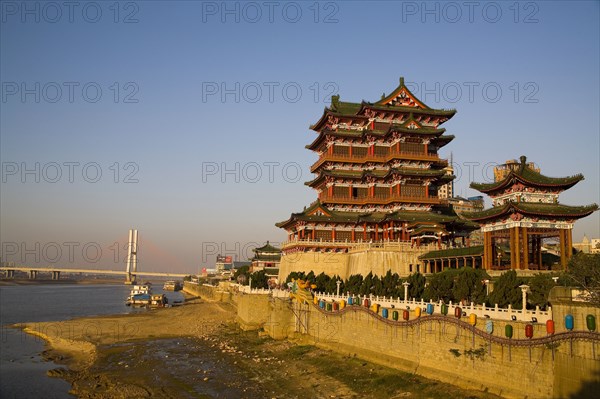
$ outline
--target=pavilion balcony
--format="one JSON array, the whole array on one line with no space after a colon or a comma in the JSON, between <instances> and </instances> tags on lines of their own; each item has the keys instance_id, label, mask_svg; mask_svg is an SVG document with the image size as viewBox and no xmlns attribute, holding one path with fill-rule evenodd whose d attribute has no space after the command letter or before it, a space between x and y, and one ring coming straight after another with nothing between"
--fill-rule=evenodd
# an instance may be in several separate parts
<instances>
[{"instance_id":1,"label":"pavilion balcony","mask_svg":"<svg viewBox=\"0 0 600 399\"><path fill-rule=\"evenodd\" d=\"M442 204L446 202L446 200L441 199L436 196L431 196L427 197L423 196L412 196L393 194L379 194L372 196L356 196L358 197L347 195L329 195L325 193L321 193L319 196L319 200L323 203L346 204L356 205L379 204L388 204L392 202L420 203L425 204Z\"/></svg>"},{"instance_id":2,"label":"pavilion balcony","mask_svg":"<svg viewBox=\"0 0 600 399\"><path fill-rule=\"evenodd\" d=\"M440 159L438 154L433 152L426 153L417 151L393 151L386 154L361 155L339 154L329 154L325 153L311 166L310 171L315 172L323 163L328 162L356 163L377 162L389 162L395 159L401 159L415 161L433 161L442 164L442 166L447 166L447 161Z\"/></svg>"}]
</instances>

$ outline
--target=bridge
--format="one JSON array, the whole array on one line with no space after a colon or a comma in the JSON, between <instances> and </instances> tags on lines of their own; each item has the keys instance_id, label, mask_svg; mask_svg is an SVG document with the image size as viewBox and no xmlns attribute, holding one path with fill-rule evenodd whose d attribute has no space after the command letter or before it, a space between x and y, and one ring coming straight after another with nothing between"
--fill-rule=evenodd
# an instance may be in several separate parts
<instances>
[{"instance_id":1,"label":"bridge","mask_svg":"<svg viewBox=\"0 0 600 399\"><path fill-rule=\"evenodd\" d=\"M50 273L53 280L60 280L60 273L76 273L89 274L112 275L121 275L125 276L125 284L135 284L137 276L161 277L172 278L182 278L190 274L155 272L141 271L137 269L138 233L138 229L129 229L128 250L126 265L126 269L122 271L95 269L71 268L65 268L50 266L45 268L41 267L33 267L21 265L17 265L6 262L0 266L0 272L5 272L8 279L14 278L16 271L24 272L28 273L30 279L36 279L39 273L43 272Z\"/></svg>"},{"instance_id":2,"label":"bridge","mask_svg":"<svg viewBox=\"0 0 600 399\"><path fill-rule=\"evenodd\" d=\"M8 265L0 266L0 272L6 273L6 278L14 278L15 272L18 271L28 273L30 279L36 279L40 273L50 273L53 280L59 280L61 273L77 273L86 274L109 275L123 275L127 281L127 277L132 274L124 270L122 271L96 269L74 268L65 268L49 266L50 267L35 267L20 265L16 265L12 266ZM134 277L128 281L135 281L135 276L157 277L176 278L182 278L190 274L155 272L149 272L137 270L136 269Z\"/></svg>"}]
</instances>

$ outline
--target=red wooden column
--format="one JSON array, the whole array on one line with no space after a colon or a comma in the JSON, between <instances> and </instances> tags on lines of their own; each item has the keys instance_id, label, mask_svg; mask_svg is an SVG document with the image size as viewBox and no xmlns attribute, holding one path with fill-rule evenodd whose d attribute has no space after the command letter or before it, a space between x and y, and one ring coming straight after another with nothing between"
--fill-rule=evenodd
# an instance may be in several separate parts
<instances>
[{"instance_id":1,"label":"red wooden column","mask_svg":"<svg viewBox=\"0 0 600 399\"><path fill-rule=\"evenodd\" d=\"M332 241L335 241L336 237L335 227L332 228L332 233L331 235Z\"/></svg>"},{"instance_id":2,"label":"red wooden column","mask_svg":"<svg viewBox=\"0 0 600 399\"><path fill-rule=\"evenodd\" d=\"M316 232L316 225L313 225L313 228L311 236L312 236L312 240L315 240L316 234L315 236Z\"/></svg>"},{"instance_id":3,"label":"red wooden column","mask_svg":"<svg viewBox=\"0 0 600 399\"><path fill-rule=\"evenodd\" d=\"M390 228L390 239L393 240L394 240L394 223L392 220L390 223L391 230Z\"/></svg>"},{"instance_id":4,"label":"red wooden column","mask_svg":"<svg viewBox=\"0 0 600 399\"><path fill-rule=\"evenodd\" d=\"M355 241L355 228L353 225L351 233L351 240L354 241Z\"/></svg>"},{"instance_id":5,"label":"red wooden column","mask_svg":"<svg viewBox=\"0 0 600 399\"><path fill-rule=\"evenodd\" d=\"M367 223L365 222L364 221L363 240L367 241Z\"/></svg>"},{"instance_id":6,"label":"red wooden column","mask_svg":"<svg viewBox=\"0 0 600 399\"><path fill-rule=\"evenodd\" d=\"M560 247L561 257L560 255L561 265L564 271L565 269L566 271L567 263L567 251L566 234L566 230L562 229L559 229L559 235Z\"/></svg>"}]
</instances>

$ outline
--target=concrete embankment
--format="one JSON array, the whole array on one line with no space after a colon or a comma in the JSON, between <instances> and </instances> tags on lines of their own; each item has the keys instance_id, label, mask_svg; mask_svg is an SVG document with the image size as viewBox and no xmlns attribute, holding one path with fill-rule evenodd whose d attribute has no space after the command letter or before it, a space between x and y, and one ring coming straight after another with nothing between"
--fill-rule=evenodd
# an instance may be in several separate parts
<instances>
[{"instance_id":1,"label":"concrete embankment","mask_svg":"<svg viewBox=\"0 0 600 399\"><path fill-rule=\"evenodd\" d=\"M453 318L422 316L418 319L411 313L409 322L394 322L363 307L348 307L338 312L326 312L313 305L300 305L287 299L275 298L268 295L233 293L229 296L215 288L205 286L200 288L206 297L223 298L237 305L237 321L243 329L261 329L274 339L294 339L394 368L465 388L486 391L510 398L552 398L587 397L587 392L597 392L600 387L600 362L597 354L600 350L600 334L585 331L585 324L578 323L579 332L569 333L558 327L555 337L547 338L546 325L534 324L533 339L529 340L525 335L525 323L493 321L494 327L492 334L483 333L485 322L480 320L474 328L467 323ZM581 322L591 312L598 318L600 309L582 305L555 303L552 309L560 315L568 312ZM514 332L512 339L504 337L506 324L511 324Z\"/></svg>"}]
</instances>

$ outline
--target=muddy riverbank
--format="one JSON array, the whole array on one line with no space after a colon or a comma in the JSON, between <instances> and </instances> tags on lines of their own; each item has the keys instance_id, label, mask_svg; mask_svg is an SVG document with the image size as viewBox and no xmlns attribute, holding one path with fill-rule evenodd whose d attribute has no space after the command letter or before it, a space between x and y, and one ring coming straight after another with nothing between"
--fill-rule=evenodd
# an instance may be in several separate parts
<instances>
[{"instance_id":1,"label":"muddy riverbank","mask_svg":"<svg viewBox=\"0 0 600 399\"><path fill-rule=\"evenodd\" d=\"M187 398L375 398L494 398L495 396L477 392L470 392L360 360L317 348L308 342L275 341L255 331L242 332L235 322L235 308L229 304L210 302L194 299L182 306L129 315L93 317L48 323L33 323L20 326L28 332L44 338L49 344L45 357L64 366L49 371L49 375L65 379L72 384L71 393L82 398L119 398L142 397Z\"/></svg>"}]
</instances>

